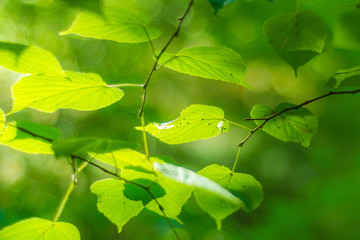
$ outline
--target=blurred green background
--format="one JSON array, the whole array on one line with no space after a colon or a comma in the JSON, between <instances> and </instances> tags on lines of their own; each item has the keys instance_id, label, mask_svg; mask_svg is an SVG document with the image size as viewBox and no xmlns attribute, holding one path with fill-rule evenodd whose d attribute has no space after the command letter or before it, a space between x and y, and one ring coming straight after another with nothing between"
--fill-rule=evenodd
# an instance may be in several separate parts
<instances>
[{"instance_id":1,"label":"blurred green background","mask_svg":"<svg viewBox=\"0 0 360 240\"><path fill-rule=\"evenodd\" d=\"M231 239L360 239L360 155L359 151L360 137L360 96L343 95L330 97L307 106L319 118L319 128L308 150L297 144L281 142L259 131L243 148L237 170L252 175L262 183L264 190L264 201L258 209L250 213L236 212L225 220L221 231L216 230L215 221L197 206L192 197L184 207L180 217L185 225L176 225L182 240L194 239L218 240ZM263 24L269 17L286 12L295 12L296 0L276 0L272 3L264 0L240 0L225 7L214 17L213 10L207 0L195 0L194 7L185 21L180 35L171 45L168 51L175 52L185 47L196 46L225 46L233 49L241 54L247 67L246 76L254 91L229 83L193 77L164 69L156 73L149 86L148 99L145 111L146 121L164 122L176 118L182 109L192 104L207 104L223 108L227 119L254 126L244 121L253 105L260 103L273 107L282 102L299 103L327 92L325 85L330 77L339 69L360 66L360 10L354 7L355 0L301 0L301 10L311 10L323 18L329 30L325 51L300 68L296 77L292 68L279 58L267 42L263 33ZM154 42L156 49L160 49L175 30L178 17L182 15L189 0L104 0L0 0L0 41L10 41L39 46L54 53L64 69L85 72L97 72L108 83L144 83L153 63L149 43L127 44L58 35L59 31L69 28L77 13L85 10L97 12L104 5L109 5L134 8L147 14L152 20L151 25L163 30L163 36ZM52 218L71 178L71 168L66 161L43 155L28 155L0 145L0 228L30 217ZM137 150L143 152L141 134L133 128L139 125L137 114L141 101L142 90L127 88L123 99L114 105L94 112L81 112L65 109L49 115L29 109L13 115L10 119L31 121L54 125L62 130L62 137L105 137L126 140L134 143ZM173 239L173 234L164 218L145 211L130 221L119 235L115 226L96 210L96 196L90 193L89 186L95 180L109 176L89 166L79 177L79 183L71 197L60 220L71 222L80 230L83 240L142 239ZM230 131L214 138L181 145L166 145L148 136L151 155L170 155L181 165L197 171L213 162L231 168L237 151L237 145L248 133L232 125ZM21 76L0 67L0 107L6 112L10 111L12 102L10 86Z\"/></svg>"}]
</instances>

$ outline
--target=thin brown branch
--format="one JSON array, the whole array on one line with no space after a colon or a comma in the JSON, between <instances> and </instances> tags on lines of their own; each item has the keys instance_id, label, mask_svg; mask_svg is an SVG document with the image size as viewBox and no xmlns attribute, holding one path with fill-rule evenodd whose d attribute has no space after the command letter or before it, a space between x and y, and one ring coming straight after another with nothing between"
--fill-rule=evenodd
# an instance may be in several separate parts
<instances>
[{"instance_id":1,"label":"thin brown branch","mask_svg":"<svg viewBox=\"0 0 360 240\"><path fill-rule=\"evenodd\" d=\"M144 93L142 98L142 102L138 115L140 118L143 113L145 105L147 93L147 88L151 78L153 74L157 69L158 62L163 53L164 53L172 42L178 35L180 31L183 21L188 14L193 4L193 1L195 0L190 0L189 4L185 12L182 17L178 18L179 22L175 32L174 33L167 42L161 50L159 54L155 57L155 62L149 74L147 79L143 85L143 89Z\"/></svg>"},{"instance_id":2,"label":"thin brown branch","mask_svg":"<svg viewBox=\"0 0 360 240\"><path fill-rule=\"evenodd\" d=\"M91 165L101 170L106 173L111 175L127 183L133 184L138 186L148 192L148 193L154 200L158 206L160 210L176 236L178 240L180 240L179 236L170 220L167 216L162 205L158 202L157 198L153 195L147 187L132 181L126 179L122 177L117 173L119 172L113 172L85 158L72 154L70 156L71 159L77 159L83 162ZM42 139L50 143L54 143L53 139L47 138L38 134L32 132L23 128L8 124L8 125L28 134L29 134L34 137ZM77 171L78 172L82 170L85 166L82 165ZM54 221L58 219L59 214L57 214ZM75 186L74 181L72 183L73 187ZM68 192L72 192L72 188L71 190L68 190Z\"/></svg>"},{"instance_id":3,"label":"thin brown branch","mask_svg":"<svg viewBox=\"0 0 360 240\"><path fill-rule=\"evenodd\" d=\"M324 98L335 95L354 94L359 93L360 89L355 89L357 90L345 91L331 91L326 94L320 96L306 101L302 103L292 107L286 108L282 110L267 117L261 118L247 118L244 120L249 121L263 120L263 121L250 131L248 136L237 145L241 147L252 137L254 133L264 126L268 121L284 113L289 111L298 109L304 106Z\"/></svg>"}]
</instances>

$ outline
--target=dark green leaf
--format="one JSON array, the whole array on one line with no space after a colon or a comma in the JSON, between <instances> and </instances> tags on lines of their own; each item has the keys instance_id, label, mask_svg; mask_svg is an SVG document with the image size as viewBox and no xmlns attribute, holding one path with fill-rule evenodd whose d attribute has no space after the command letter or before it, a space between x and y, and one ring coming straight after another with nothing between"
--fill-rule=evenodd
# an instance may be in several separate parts
<instances>
[{"instance_id":1,"label":"dark green leaf","mask_svg":"<svg viewBox=\"0 0 360 240\"><path fill-rule=\"evenodd\" d=\"M296 69L307 62L316 55L322 52L325 43L327 32L327 27L319 16L309 11L303 11L299 13L292 13L282 14L272 17L265 22L264 27L265 34L268 41L279 55L292 66Z\"/></svg>"},{"instance_id":2,"label":"dark green leaf","mask_svg":"<svg viewBox=\"0 0 360 240\"><path fill-rule=\"evenodd\" d=\"M137 179L134 179L129 182L125 184L124 195L127 198L131 200L138 201L142 201L143 204L146 205L155 198L159 198L165 195L165 190L156 182L149 179L141 178ZM142 188L146 186L146 189Z\"/></svg>"}]
</instances>

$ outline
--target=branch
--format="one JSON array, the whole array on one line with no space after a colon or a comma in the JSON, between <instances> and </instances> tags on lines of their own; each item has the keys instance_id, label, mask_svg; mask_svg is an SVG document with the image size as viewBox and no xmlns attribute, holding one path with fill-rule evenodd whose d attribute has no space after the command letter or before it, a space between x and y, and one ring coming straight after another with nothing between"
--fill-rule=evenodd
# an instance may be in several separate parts
<instances>
[{"instance_id":1,"label":"branch","mask_svg":"<svg viewBox=\"0 0 360 240\"><path fill-rule=\"evenodd\" d=\"M249 138L251 138L253 134L261 128L270 120L284 113L289 111L298 109L304 106L324 98L335 95L354 94L359 93L360 89L355 89L357 90L347 91L331 91L326 94L320 96L306 101L298 105L292 107L286 108L279 112L264 118L247 118L244 120L248 121L263 120L263 122L262 122L253 129L252 129L247 137L238 144L239 147L241 147L247 142Z\"/></svg>"},{"instance_id":2,"label":"branch","mask_svg":"<svg viewBox=\"0 0 360 240\"><path fill-rule=\"evenodd\" d=\"M147 187L132 181L126 179L122 177L116 172L115 173L85 158L72 154L69 156L73 159L77 159L83 162L83 164L78 168L74 174L83 170L87 164L89 164L103 171L104 172L109 174L127 183L133 184L138 186L145 190L153 199L156 203L158 205L159 209L162 213L176 236L178 240L180 240L179 236L176 231L170 220L167 216L162 205L160 204L156 198L150 191ZM54 219L54 222L58 221L63 209L65 206L69 197L75 186L75 181L72 181L61 203ZM14 125L8 124L8 125L26 133L30 134L31 136L39 138L44 140L50 143L53 143L53 140L32 132L20 127L18 127Z\"/></svg>"},{"instance_id":3,"label":"branch","mask_svg":"<svg viewBox=\"0 0 360 240\"><path fill-rule=\"evenodd\" d=\"M151 70L147 79L143 85L143 89L144 93L143 95L142 102L138 115L140 117L142 116L144 109L146 100L147 90L148 85L153 74L157 69L158 62L163 53L164 53L173 40L177 37L181 28L183 21L188 14L193 4L193 1L195 0L190 0L190 2L183 16L178 19L179 21L177 28L173 35L172 35L168 41L157 56L155 56L155 62Z\"/></svg>"}]
</instances>

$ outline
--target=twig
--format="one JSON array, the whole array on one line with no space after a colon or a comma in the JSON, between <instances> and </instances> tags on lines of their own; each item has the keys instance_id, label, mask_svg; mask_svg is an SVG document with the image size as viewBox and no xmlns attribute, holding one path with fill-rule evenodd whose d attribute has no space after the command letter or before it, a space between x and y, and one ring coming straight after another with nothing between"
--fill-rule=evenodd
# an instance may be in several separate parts
<instances>
[{"instance_id":1,"label":"twig","mask_svg":"<svg viewBox=\"0 0 360 240\"><path fill-rule=\"evenodd\" d=\"M76 173L80 173L87 165L88 164L87 162L83 162L83 164L81 164L79 168L74 170L73 179L70 184L63 198L63 199L60 204L53 221L54 223L58 221L68 200L70 195L74 189L76 185L76 183L74 180L76 176Z\"/></svg>"},{"instance_id":2,"label":"twig","mask_svg":"<svg viewBox=\"0 0 360 240\"><path fill-rule=\"evenodd\" d=\"M177 28L173 35L172 35L168 41L157 56L155 56L155 62L151 70L147 79L143 85L143 89L144 93L143 95L142 102L138 115L140 118L143 113L145 105L147 92L147 88L151 78L153 74L157 69L158 62L163 53L164 53L173 40L178 36L180 29L184 19L188 14L193 4L193 1L195 0L191 0L183 16L178 19L179 21Z\"/></svg>"},{"instance_id":3,"label":"twig","mask_svg":"<svg viewBox=\"0 0 360 240\"><path fill-rule=\"evenodd\" d=\"M349 91L331 91L326 94L320 96L306 101L298 105L292 107L286 108L277 113L275 113L267 117L259 118L247 118L244 120L249 121L263 120L263 122L262 122L253 129L252 129L247 137L238 144L239 147L242 147L249 138L257 131L261 128L270 120L284 113L289 111L298 109L302 107L311 103L330 96L335 95L351 94L355 94L360 92L360 88L355 90Z\"/></svg>"},{"instance_id":4,"label":"twig","mask_svg":"<svg viewBox=\"0 0 360 240\"><path fill-rule=\"evenodd\" d=\"M147 191L149 195L153 198L162 213L176 236L178 240L180 240L179 236L176 231L170 220L164 211L164 209L153 194L150 191L147 187L132 181L126 179L122 177L116 172L115 173L85 158L72 154L69 156L73 159L77 159L83 162L83 164L78 168L76 172L78 172L82 171L87 164L89 164L125 182L136 185ZM75 186L75 182L73 181L72 181L60 205L56 215L54 219L54 222L58 221L59 218L67 202L69 196L73 190ZM7 125L29 134L34 137L42 139L50 143L52 143L55 141L53 139L47 138L20 127L14 126L16 125L7 124Z\"/></svg>"}]
</instances>

